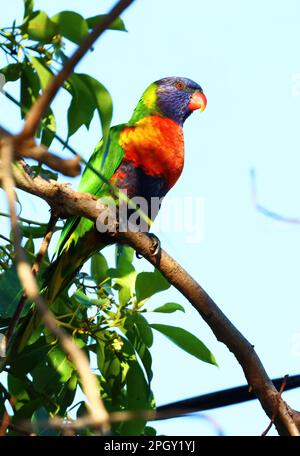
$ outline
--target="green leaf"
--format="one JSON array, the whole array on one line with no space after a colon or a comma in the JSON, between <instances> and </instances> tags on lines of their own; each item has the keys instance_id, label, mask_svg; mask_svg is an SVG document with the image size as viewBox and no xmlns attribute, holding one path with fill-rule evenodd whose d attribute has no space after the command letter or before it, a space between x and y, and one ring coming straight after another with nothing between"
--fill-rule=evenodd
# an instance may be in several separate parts
<instances>
[{"instance_id":1,"label":"green leaf","mask_svg":"<svg viewBox=\"0 0 300 456\"><path fill-rule=\"evenodd\" d=\"M32 14L34 6L34 0L23 0L24 2L24 20L30 16Z\"/></svg>"},{"instance_id":2,"label":"green leaf","mask_svg":"<svg viewBox=\"0 0 300 456\"><path fill-rule=\"evenodd\" d=\"M48 108L48 109L42 120L42 130L41 143L48 148L51 144L55 136L56 130L56 122L55 117L51 108ZM54 175L54 172L50 174Z\"/></svg>"},{"instance_id":3,"label":"green leaf","mask_svg":"<svg viewBox=\"0 0 300 456\"><path fill-rule=\"evenodd\" d=\"M142 328L142 326L132 325L132 322L128 321L128 316L125 321L124 330L126 336L130 341L135 350L139 357L145 369L148 378L149 386L153 377L152 368L152 357L150 352L144 342L146 337L147 342L152 345L153 339L153 335L151 330L151 335L147 336L143 335L140 331Z\"/></svg>"},{"instance_id":4,"label":"green leaf","mask_svg":"<svg viewBox=\"0 0 300 456\"><path fill-rule=\"evenodd\" d=\"M21 224L20 226L22 234L25 238L31 238L35 239L36 238L40 238L44 237L47 231L47 227L45 226L37 226L27 225Z\"/></svg>"},{"instance_id":5,"label":"green leaf","mask_svg":"<svg viewBox=\"0 0 300 456\"><path fill-rule=\"evenodd\" d=\"M35 410L42 406L42 398L35 398L36 393L30 385L30 381L25 379L24 377L18 377L9 373L7 378L8 390L11 395L15 399L14 412L15 412L12 421L17 421L16 422L21 420L30 419Z\"/></svg>"},{"instance_id":6,"label":"green leaf","mask_svg":"<svg viewBox=\"0 0 300 456\"><path fill-rule=\"evenodd\" d=\"M76 414L77 418L84 417L88 414L90 413L85 403L82 401L80 405L77 410ZM77 431L77 433L81 436L91 436L96 435L88 428L83 428Z\"/></svg>"},{"instance_id":7,"label":"green leaf","mask_svg":"<svg viewBox=\"0 0 300 456\"><path fill-rule=\"evenodd\" d=\"M71 88L72 94L72 100L70 106L68 110L68 137L72 136L82 125L85 125L88 129L94 113L96 107L93 95L91 93L89 88L78 74L74 73L68 80Z\"/></svg>"},{"instance_id":8,"label":"green leaf","mask_svg":"<svg viewBox=\"0 0 300 456\"><path fill-rule=\"evenodd\" d=\"M132 247L124 246L117 249L116 262L116 268L110 268L108 271L110 277L114 279L115 288L119 289L119 300L121 305L123 306L127 305L128 301L132 298L134 294L136 275L137 274L133 265L132 264Z\"/></svg>"},{"instance_id":9,"label":"green leaf","mask_svg":"<svg viewBox=\"0 0 300 456\"><path fill-rule=\"evenodd\" d=\"M80 404L80 405L77 410L76 415L77 419L81 417L83 417L87 415L87 413L89 413L85 403L83 400Z\"/></svg>"},{"instance_id":10,"label":"green leaf","mask_svg":"<svg viewBox=\"0 0 300 456\"><path fill-rule=\"evenodd\" d=\"M154 272L142 272L137 275L135 284L136 296L138 302L142 301L152 296L157 293L165 290L169 288L170 284L165 277L161 274L159 270L155 269Z\"/></svg>"},{"instance_id":11,"label":"green leaf","mask_svg":"<svg viewBox=\"0 0 300 456\"><path fill-rule=\"evenodd\" d=\"M25 402L29 400L29 395L27 390L25 381L23 379L19 378L16 376L9 373L7 379L8 386L8 390L11 395L12 396L17 399L18 402Z\"/></svg>"},{"instance_id":12,"label":"green leaf","mask_svg":"<svg viewBox=\"0 0 300 456\"><path fill-rule=\"evenodd\" d=\"M41 174L43 178L55 180L59 179L58 178L58 174L48 169L44 168L43 168L41 164L37 165L35 165L31 166L31 170L35 171L37 176Z\"/></svg>"},{"instance_id":13,"label":"green leaf","mask_svg":"<svg viewBox=\"0 0 300 456\"><path fill-rule=\"evenodd\" d=\"M168 313L172 313L178 310L184 312L185 312L185 310L183 306L179 304L171 302L169 303L167 303L153 310L153 312Z\"/></svg>"},{"instance_id":14,"label":"green leaf","mask_svg":"<svg viewBox=\"0 0 300 456\"><path fill-rule=\"evenodd\" d=\"M117 244L116 247L115 253L116 259L115 257L116 264L116 268L118 269L123 267L123 264L125 264L125 268L127 263L132 263L134 258L134 252L135 252L133 248L127 245L121 244Z\"/></svg>"},{"instance_id":15,"label":"green leaf","mask_svg":"<svg viewBox=\"0 0 300 456\"><path fill-rule=\"evenodd\" d=\"M54 16L50 20L57 24L61 35L73 42L77 44L80 44L84 38L88 35L88 25L85 19L79 14L75 12L71 11L63 11Z\"/></svg>"},{"instance_id":16,"label":"green leaf","mask_svg":"<svg viewBox=\"0 0 300 456\"><path fill-rule=\"evenodd\" d=\"M140 340L148 347L150 348L152 346L153 342L153 333L150 326L148 322L138 311L127 317L125 323L125 329L127 329L133 331L136 326L137 335ZM132 339L132 334L131 337ZM138 344L133 344L136 345Z\"/></svg>"},{"instance_id":17,"label":"green leaf","mask_svg":"<svg viewBox=\"0 0 300 456\"><path fill-rule=\"evenodd\" d=\"M138 362L130 362L130 368L127 374L126 380L127 388L127 404L128 410L132 410L134 411L151 409L150 398L150 392L149 387L145 379L144 374ZM121 429L121 435L131 436L136 435L140 435L145 427L146 421L142 420L132 420L122 424Z\"/></svg>"},{"instance_id":18,"label":"green leaf","mask_svg":"<svg viewBox=\"0 0 300 456\"><path fill-rule=\"evenodd\" d=\"M113 110L112 107L112 100L110 95L106 88L98 81L94 78L88 75L84 74L78 74L77 76L84 82L89 89L94 101L94 105L98 112L100 119L102 128L103 138L103 149L106 150L109 134Z\"/></svg>"},{"instance_id":19,"label":"green leaf","mask_svg":"<svg viewBox=\"0 0 300 456\"><path fill-rule=\"evenodd\" d=\"M138 346L137 352L141 360L146 372L149 384L150 386L150 383L153 377L152 366L152 357L150 352L148 348L143 344L141 344L139 348Z\"/></svg>"},{"instance_id":20,"label":"green leaf","mask_svg":"<svg viewBox=\"0 0 300 456\"><path fill-rule=\"evenodd\" d=\"M24 248L28 253L33 254L34 254L34 243L32 237L30 237L26 242L24 246Z\"/></svg>"},{"instance_id":21,"label":"green leaf","mask_svg":"<svg viewBox=\"0 0 300 456\"><path fill-rule=\"evenodd\" d=\"M9 81L14 81L18 80L21 76L23 67L21 63L14 63L7 65L8 66L2 68L0 71L5 77L6 82Z\"/></svg>"},{"instance_id":22,"label":"green leaf","mask_svg":"<svg viewBox=\"0 0 300 456\"><path fill-rule=\"evenodd\" d=\"M98 252L93 255L91 259L91 275L93 279L97 285L101 284L108 276L108 264L106 259L102 253Z\"/></svg>"},{"instance_id":23,"label":"green leaf","mask_svg":"<svg viewBox=\"0 0 300 456\"><path fill-rule=\"evenodd\" d=\"M214 356L204 344L195 336L189 332L181 328L167 325L159 324L151 324L150 326L163 334L179 347L188 353L194 356L200 360L218 366Z\"/></svg>"},{"instance_id":24,"label":"green leaf","mask_svg":"<svg viewBox=\"0 0 300 456\"><path fill-rule=\"evenodd\" d=\"M59 434L54 430L45 425L39 423L43 422L47 422L49 419L49 413L46 409L45 407L39 407L33 414L31 419L33 427L34 430L37 435L42 436L56 436Z\"/></svg>"},{"instance_id":25,"label":"green leaf","mask_svg":"<svg viewBox=\"0 0 300 456\"><path fill-rule=\"evenodd\" d=\"M143 435L147 436L152 437L157 435L157 430L152 427L146 426L144 430L144 434Z\"/></svg>"},{"instance_id":26,"label":"green leaf","mask_svg":"<svg viewBox=\"0 0 300 456\"><path fill-rule=\"evenodd\" d=\"M111 395L113 400L117 397L119 393L121 388L122 378L122 372L123 368L120 360L115 351L111 345L108 341L104 341L98 338L97 343L97 364L99 369L101 373L105 379Z\"/></svg>"},{"instance_id":27,"label":"green leaf","mask_svg":"<svg viewBox=\"0 0 300 456\"><path fill-rule=\"evenodd\" d=\"M77 290L72 296L72 298L75 298L77 302L78 302L84 306L86 307L90 307L98 303L97 302L97 301L98 300L89 298L83 291L79 290Z\"/></svg>"},{"instance_id":28,"label":"green leaf","mask_svg":"<svg viewBox=\"0 0 300 456\"><path fill-rule=\"evenodd\" d=\"M44 11L37 11L30 16L29 21L24 24L22 28L23 32L28 34L30 39L41 42L47 43L51 42L53 38L58 32L58 28L56 24L50 20L50 19Z\"/></svg>"},{"instance_id":29,"label":"green leaf","mask_svg":"<svg viewBox=\"0 0 300 456\"><path fill-rule=\"evenodd\" d=\"M27 63L22 73L21 78L21 115L23 119L39 95L40 89L40 83L39 79L37 75L33 70L31 64Z\"/></svg>"},{"instance_id":30,"label":"green leaf","mask_svg":"<svg viewBox=\"0 0 300 456\"><path fill-rule=\"evenodd\" d=\"M120 31L127 31L124 24L123 20L121 18L117 18L109 25L108 29ZM94 28L96 24L100 23L107 15L97 15L86 19L87 25L88 23L88 28L90 29Z\"/></svg>"},{"instance_id":31,"label":"green leaf","mask_svg":"<svg viewBox=\"0 0 300 456\"><path fill-rule=\"evenodd\" d=\"M18 305L20 299L23 293L22 289L17 273L15 266L13 267L0 274L0 317L4 319L5 318L9 318L13 316L15 312Z\"/></svg>"},{"instance_id":32,"label":"green leaf","mask_svg":"<svg viewBox=\"0 0 300 456\"><path fill-rule=\"evenodd\" d=\"M53 76L53 74L50 69L46 66L41 58L36 58L32 56L30 57L33 66L36 71L40 81L40 85L43 90L46 88Z\"/></svg>"},{"instance_id":33,"label":"green leaf","mask_svg":"<svg viewBox=\"0 0 300 456\"><path fill-rule=\"evenodd\" d=\"M11 365L15 373L20 375L24 375L32 371L37 366L45 361L46 356L50 349L52 345L46 343L45 339L46 338L42 337L37 340L39 341L27 346L19 353L13 355L12 358Z\"/></svg>"},{"instance_id":34,"label":"green leaf","mask_svg":"<svg viewBox=\"0 0 300 456\"><path fill-rule=\"evenodd\" d=\"M153 333L149 324L147 320L139 313L137 313L135 317L135 323L137 326L139 330L140 334L140 336L145 345L150 348L152 346L153 342Z\"/></svg>"},{"instance_id":35,"label":"green leaf","mask_svg":"<svg viewBox=\"0 0 300 456\"><path fill-rule=\"evenodd\" d=\"M63 388L59 394L57 399L60 407L60 414L63 415L66 411L69 406L71 406L74 400L76 392L78 381L77 374L73 372L72 376L71 377L65 384Z\"/></svg>"},{"instance_id":36,"label":"green leaf","mask_svg":"<svg viewBox=\"0 0 300 456\"><path fill-rule=\"evenodd\" d=\"M72 365L67 358L65 353L60 346L59 347L58 345L54 347L49 351L48 356L57 372L59 372L60 376L60 380L61 382L65 382L69 380L73 372L73 368Z\"/></svg>"},{"instance_id":37,"label":"green leaf","mask_svg":"<svg viewBox=\"0 0 300 456\"><path fill-rule=\"evenodd\" d=\"M116 269L110 268L108 271L110 277L114 279L114 287L119 290L119 300L121 305L123 306L127 305L128 301L133 297L134 287L136 277L136 273L135 269L131 263L127 263L125 267L124 263L121 269Z\"/></svg>"},{"instance_id":38,"label":"green leaf","mask_svg":"<svg viewBox=\"0 0 300 456\"><path fill-rule=\"evenodd\" d=\"M59 374L52 365L40 365L31 370L30 375L32 376L34 387L37 392L49 395L58 394L62 387L62 383L61 383Z\"/></svg>"},{"instance_id":39,"label":"green leaf","mask_svg":"<svg viewBox=\"0 0 300 456\"><path fill-rule=\"evenodd\" d=\"M41 398L35 398L25 402L25 403L20 402L16 404L15 409L16 407L17 411L14 415L13 420L14 421L18 422L31 419L32 416L37 409L43 406L43 402Z\"/></svg>"}]
</instances>

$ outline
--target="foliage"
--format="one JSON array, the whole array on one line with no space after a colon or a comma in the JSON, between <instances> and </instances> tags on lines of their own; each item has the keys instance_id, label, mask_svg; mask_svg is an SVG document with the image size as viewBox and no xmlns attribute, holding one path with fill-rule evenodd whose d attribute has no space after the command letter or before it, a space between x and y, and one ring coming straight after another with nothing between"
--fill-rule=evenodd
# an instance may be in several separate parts
<instances>
[{"instance_id":1,"label":"foliage","mask_svg":"<svg viewBox=\"0 0 300 456\"><path fill-rule=\"evenodd\" d=\"M168 289L170 285L158 270L138 273L133 264L133 250L126 246L117 248L115 267L110 267L102 253L95 253L91 260L90 275L81 272L77 275L72 288L61 294L56 300L52 309L61 326L69 332L78 346L84 350L90 359L98 379L99 391L109 411L155 409L155 401L151 388L151 381L153 377L151 350L154 335L152 329L159 331L188 353L205 362L216 364L214 357L201 341L185 330L167 325L148 323L146 306L154 295ZM10 351L4 369L7 373L7 391L14 399L12 425L25 419L31 420L38 435L54 435L58 433L43 427L38 422L56 414L65 418L79 416L86 414L85 402L74 403L75 395L82 387L75 368L49 330L41 327L33 335L30 342L21 352ZM84 18L74 11L62 11L49 18L45 11L34 11L34 0L24 0L24 19L21 25L0 29L0 47L10 62L0 70L8 81L15 83L20 82L20 114L24 117L50 79L63 65L67 57L64 51L68 41L77 45L86 37L89 31L103 16ZM71 97L67 113L68 137L73 136L82 125L88 128L95 113L99 116L105 141L107 140L112 114L112 104L110 95L104 86L90 75L74 73L63 87ZM15 266L15 255L11 239L1 235L0 258L0 325L4 333L17 309L22 293ZM36 241L46 234L46 224L21 218L21 228L28 259L32 264L36 254ZM115 424L113 429L114 435L146 435L154 432L142 419ZM50 108L44 117L38 133L41 143L50 147L56 132L55 114ZM154 309L155 313L169 314L176 311L184 312L182 305L168 302ZM21 337L26 316L32 306L28 302L13 338ZM58 176L37 165L32 170L54 180ZM43 287L43 273L50 261L46 254L38 277L39 285ZM3 414L7 395L0 389L0 418ZM125 31L124 22L120 19L111 24L110 29ZM92 435L91 431L81 430L82 435ZM16 431L8 430L11 435Z\"/></svg>"}]
</instances>

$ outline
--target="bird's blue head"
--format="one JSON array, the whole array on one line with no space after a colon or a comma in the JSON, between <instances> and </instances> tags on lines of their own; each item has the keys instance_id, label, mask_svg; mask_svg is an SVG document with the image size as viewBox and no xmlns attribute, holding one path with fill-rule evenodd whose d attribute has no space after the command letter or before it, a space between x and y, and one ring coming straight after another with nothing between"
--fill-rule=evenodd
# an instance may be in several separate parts
<instances>
[{"instance_id":1,"label":"bird's blue head","mask_svg":"<svg viewBox=\"0 0 300 456\"><path fill-rule=\"evenodd\" d=\"M202 112L206 108L207 101L202 89L199 84L187 78L179 77L169 77L158 80L154 83L156 86L156 103L158 108L162 115L171 119L182 125L187 118L194 110L198 109Z\"/></svg>"},{"instance_id":2,"label":"bird's blue head","mask_svg":"<svg viewBox=\"0 0 300 456\"><path fill-rule=\"evenodd\" d=\"M138 103L128 124L130 125L148 116L158 115L172 119L182 126L187 117L195 110L199 108L201 112L206 108L207 101L202 89L197 83L187 78L177 77L168 77L159 80L153 83L146 89Z\"/></svg>"}]
</instances>

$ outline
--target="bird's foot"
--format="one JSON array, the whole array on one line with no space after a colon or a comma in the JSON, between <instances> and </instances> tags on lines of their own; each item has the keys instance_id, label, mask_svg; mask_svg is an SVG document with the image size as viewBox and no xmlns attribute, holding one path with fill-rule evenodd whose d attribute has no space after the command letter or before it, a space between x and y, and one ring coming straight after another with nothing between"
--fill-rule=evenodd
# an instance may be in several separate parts
<instances>
[{"instance_id":1,"label":"bird's foot","mask_svg":"<svg viewBox=\"0 0 300 456\"><path fill-rule=\"evenodd\" d=\"M161 250L161 244L160 240L155 234L151 233L146 233L146 234L150 239L152 243L151 248L150 246L150 251L153 256L157 256L160 254ZM136 257L139 259L143 258L143 257L140 253L136 252Z\"/></svg>"}]
</instances>

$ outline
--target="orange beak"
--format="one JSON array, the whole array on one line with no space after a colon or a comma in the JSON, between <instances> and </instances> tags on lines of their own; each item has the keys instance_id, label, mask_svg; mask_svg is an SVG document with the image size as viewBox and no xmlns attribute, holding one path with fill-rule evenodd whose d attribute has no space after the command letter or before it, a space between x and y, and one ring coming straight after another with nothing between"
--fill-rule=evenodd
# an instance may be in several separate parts
<instances>
[{"instance_id":1,"label":"orange beak","mask_svg":"<svg viewBox=\"0 0 300 456\"><path fill-rule=\"evenodd\" d=\"M190 111L194 111L195 110L200 109L200 112L203 112L206 107L207 104L207 100L205 95L201 92L197 90L198 91L195 91L190 100L188 107Z\"/></svg>"}]
</instances>

